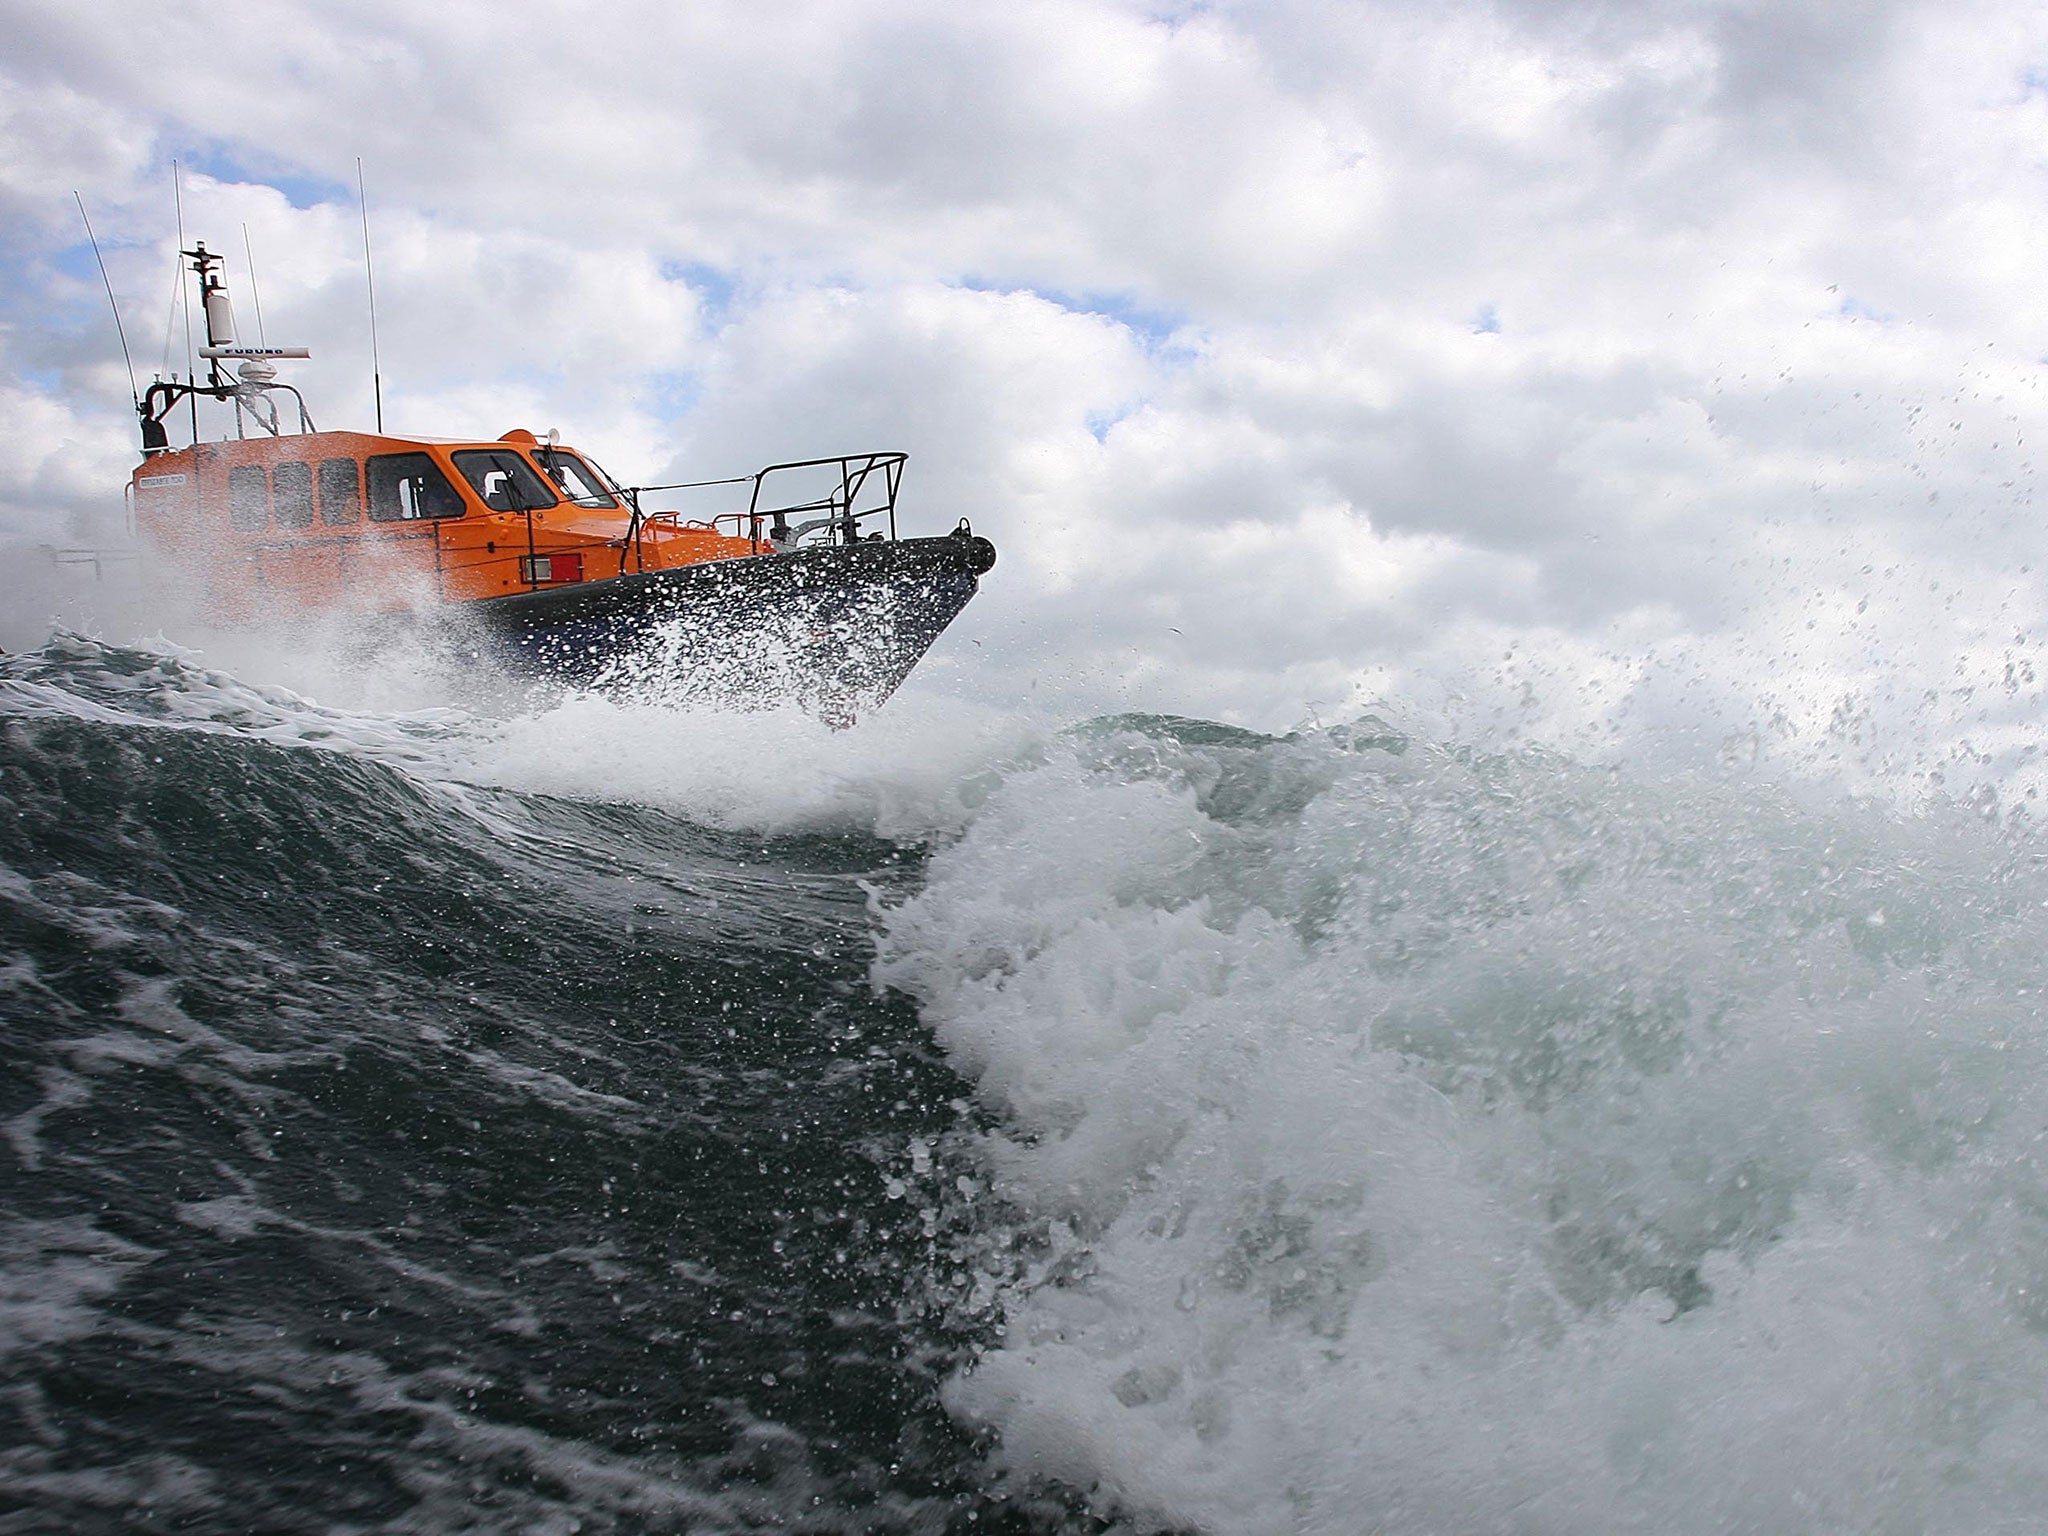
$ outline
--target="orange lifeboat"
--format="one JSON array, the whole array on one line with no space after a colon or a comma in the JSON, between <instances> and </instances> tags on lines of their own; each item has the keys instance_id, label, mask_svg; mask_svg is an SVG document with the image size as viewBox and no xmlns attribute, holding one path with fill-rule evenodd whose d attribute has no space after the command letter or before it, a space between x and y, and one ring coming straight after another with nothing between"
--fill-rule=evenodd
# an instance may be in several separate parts
<instances>
[{"instance_id":1,"label":"orange lifeboat","mask_svg":"<svg viewBox=\"0 0 2048 1536\"><path fill-rule=\"evenodd\" d=\"M139 405L144 459L130 479L138 529L191 576L223 622L266 623L329 615L408 615L451 621L467 643L518 671L585 685L656 688L679 671L722 668L840 716L886 699L974 594L996 551L964 522L943 537L899 538L895 512L905 454L868 453L771 465L749 476L662 486L623 487L578 450L518 429L490 442L316 429L297 389L277 381L274 358L307 356L304 350L239 345L216 253L189 251L207 321L209 378L154 382ZM745 507L703 517L649 505L653 497L718 489L747 496ZM197 427L200 400L231 408L234 436L203 441ZM170 428L189 405L192 441L173 447Z\"/></svg>"}]
</instances>

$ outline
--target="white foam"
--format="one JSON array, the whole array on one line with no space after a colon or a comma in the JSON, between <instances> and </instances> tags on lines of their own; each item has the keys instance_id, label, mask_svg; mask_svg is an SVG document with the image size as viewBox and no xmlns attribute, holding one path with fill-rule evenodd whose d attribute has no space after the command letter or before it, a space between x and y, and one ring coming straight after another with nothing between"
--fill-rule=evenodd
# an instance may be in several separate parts
<instances>
[{"instance_id":1,"label":"white foam","mask_svg":"<svg viewBox=\"0 0 2048 1536\"><path fill-rule=\"evenodd\" d=\"M645 805L712 827L769 834L854 832L909 842L957 830L970 818L1003 769L1034 757L1054 731L1044 721L913 688L841 730L796 707L721 709L650 704L600 693L513 689L491 675L465 679L432 675L416 655L397 657L387 689L333 659L318 643L276 657L256 675L289 675L322 688L317 698L276 680L261 681L211 665L208 656L162 640L120 651L85 637L59 633L35 654L14 659L0 678L0 706L28 718L69 718L236 735L277 745L338 751L396 768L423 786L475 784L598 802Z\"/></svg>"},{"instance_id":2,"label":"white foam","mask_svg":"<svg viewBox=\"0 0 2048 1536\"><path fill-rule=\"evenodd\" d=\"M0 1223L0 1360L17 1351L85 1336L101 1326L102 1316L96 1303L113 1294L133 1269L162 1255L98 1228L86 1217L41 1220L11 1217Z\"/></svg>"},{"instance_id":3,"label":"white foam","mask_svg":"<svg viewBox=\"0 0 2048 1536\"><path fill-rule=\"evenodd\" d=\"M2048 1130L2048 889L2029 831L1969 817L1816 816L1712 782L1632 783L1556 761L1350 751L1328 738L1242 749L1086 738L1007 779L958 843L934 857L926 890L888 915L878 979L907 987L1006 1128L982 1149L996 1186L1065 1253L1008 1296L1007 1335L947 1391L955 1412L1000 1431L1002 1466L1086 1489L1138 1521L1217 1532L1982 1530L2036 1528L2048 1497L2039 1384L2048 1365L2048 1208L2038 1199Z\"/></svg>"},{"instance_id":4,"label":"white foam","mask_svg":"<svg viewBox=\"0 0 2048 1536\"><path fill-rule=\"evenodd\" d=\"M1034 752L1045 730L1015 716L940 697L905 695L846 730L835 730L797 708L728 711L650 707L595 694L572 694L473 740L463 771L488 782L530 792L652 806L709 826L766 833L855 831L912 841L963 824L993 779L988 770Z\"/></svg>"},{"instance_id":5,"label":"white foam","mask_svg":"<svg viewBox=\"0 0 2048 1536\"><path fill-rule=\"evenodd\" d=\"M252 681L210 665L203 654L160 638L135 648L117 649L86 637L59 632L37 652L10 659L0 677L0 704L9 714L42 719L73 718L113 724L140 724L241 736L277 745L326 747L401 765L426 766L448 758L442 744L493 726L468 712L445 704L407 710L327 705L276 682Z\"/></svg>"},{"instance_id":6,"label":"white foam","mask_svg":"<svg viewBox=\"0 0 2048 1536\"><path fill-rule=\"evenodd\" d=\"M716 828L764 833L853 832L912 842L965 823L997 764L1032 752L1045 732L1010 716L929 697L836 731L797 709L726 710L661 708L595 694L536 691L518 696L509 715L442 705L389 712L367 703L329 705L275 682L256 683L203 664L199 654L163 641L123 651L80 636L59 633L39 652L0 665L0 709L28 719L66 719L233 736L281 746L338 752L397 770L460 816L495 822L498 810L470 786L652 807Z\"/></svg>"}]
</instances>

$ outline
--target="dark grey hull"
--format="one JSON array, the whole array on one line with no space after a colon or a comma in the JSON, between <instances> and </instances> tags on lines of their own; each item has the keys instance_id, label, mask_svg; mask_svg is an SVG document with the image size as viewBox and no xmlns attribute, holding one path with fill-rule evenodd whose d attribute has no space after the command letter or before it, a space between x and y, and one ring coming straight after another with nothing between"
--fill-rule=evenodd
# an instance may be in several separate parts
<instances>
[{"instance_id":1,"label":"dark grey hull","mask_svg":"<svg viewBox=\"0 0 2048 1536\"><path fill-rule=\"evenodd\" d=\"M773 703L788 699L832 713L871 709L893 692L977 591L979 578L996 560L990 542L963 532L941 537L809 547L594 581L475 603L463 613L474 637L514 673L657 698Z\"/></svg>"}]
</instances>

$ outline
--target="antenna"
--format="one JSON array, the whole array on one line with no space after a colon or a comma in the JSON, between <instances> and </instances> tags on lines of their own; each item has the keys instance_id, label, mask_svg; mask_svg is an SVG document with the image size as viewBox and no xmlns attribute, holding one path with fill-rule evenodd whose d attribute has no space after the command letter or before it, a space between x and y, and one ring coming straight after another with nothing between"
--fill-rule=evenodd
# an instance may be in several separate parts
<instances>
[{"instance_id":1,"label":"antenna","mask_svg":"<svg viewBox=\"0 0 2048 1536\"><path fill-rule=\"evenodd\" d=\"M380 366L369 227L361 156L356 157L358 176L359 208L361 215L372 356L376 430L381 435L383 431Z\"/></svg>"},{"instance_id":2,"label":"antenna","mask_svg":"<svg viewBox=\"0 0 2048 1536\"><path fill-rule=\"evenodd\" d=\"M245 255L249 276L251 294L259 329L259 345L267 345L267 336L265 331L255 266L247 222L243 222L241 227L244 238Z\"/></svg>"},{"instance_id":3,"label":"antenna","mask_svg":"<svg viewBox=\"0 0 2048 1536\"><path fill-rule=\"evenodd\" d=\"M74 195L100 270L113 314L131 386L131 398L140 410L140 400L136 377L119 310L101 253L80 193L74 188Z\"/></svg>"},{"instance_id":4,"label":"antenna","mask_svg":"<svg viewBox=\"0 0 2048 1536\"><path fill-rule=\"evenodd\" d=\"M196 384L196 366L193 360L190 303L181 280L178 290L183 313L187 356L187 383ZM173 159L174 194L180 265L183 261L185 241L182 214L182 193L179 161ZM197 392L188 395L193 444L197 444L199 435L197 421Z\"/></svg>"},{"instance_id":5,"label":"antenna","mask_svg":"<svg viewBox=\"0 0 2048 1536\"><path fill-rule=\"evenodd\" d=\"M160 379L171 372L172 346L178 319L183 282L183 262L181 254L173 263L173 282L166 313L166 325L156 377Z\"/></svg>"}]
</instances>

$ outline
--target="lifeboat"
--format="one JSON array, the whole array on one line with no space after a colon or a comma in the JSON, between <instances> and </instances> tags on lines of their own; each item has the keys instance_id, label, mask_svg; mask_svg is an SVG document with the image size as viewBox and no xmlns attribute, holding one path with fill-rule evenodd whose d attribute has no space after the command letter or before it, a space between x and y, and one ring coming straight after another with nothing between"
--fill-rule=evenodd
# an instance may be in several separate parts
<instances>
[{"instance_id":1,"label":"lifeboat","mask_svg":"<svg viewBox=\"0 0 2048 1536\"><path fill-rule=\"evenodd\" d=\"M521 675L666 697L690 697L702 688L755 703L788 697L839 722L888 698L973 596L996 551L963 520L944 536L899 537L896 510L906 454L873 452L774 464L749 475L655 486L625 486L576 448L520 428L485 441L316 428L298 389L277 379L276 359L307 357L305 349L239 344L218 256L200 243L188 252L206 318L208 377L155 381L139 403L143 457L129 484L137 530L188 574L216 618L231 624L294 624L332 615L379 628L427 621L464 650ZM199 402L232 410L232 434L202 441ZM729 497L727 511L704 509L705 495ZM171 433L189 422L190 442L174 447Z\"/></svg>"}]
</instances>

